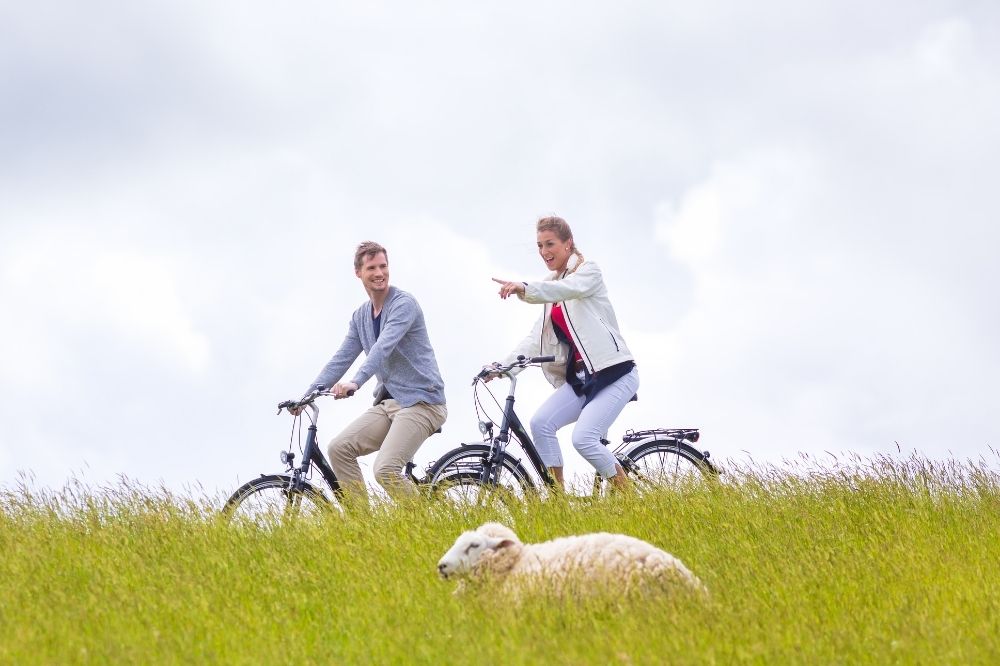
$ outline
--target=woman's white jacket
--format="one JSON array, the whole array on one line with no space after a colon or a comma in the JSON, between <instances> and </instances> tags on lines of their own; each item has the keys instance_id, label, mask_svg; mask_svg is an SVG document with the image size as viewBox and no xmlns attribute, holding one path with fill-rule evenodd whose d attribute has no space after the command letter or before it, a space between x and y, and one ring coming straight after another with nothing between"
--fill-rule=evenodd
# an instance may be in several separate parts
<instances>
[{"instance_id":1,"label":"woman's white jacket","mask_svg":"<svg viewBox=\"0 0 1000 666\"><path fill-rule=\"evenodd\" d=\"M530 356L555 355L556 362L542 365L547 381L557 388L566 382L567 347L561 344L556 336L550 316L553 303L561 303L571 337L588 369L592 373L633 358L622 337L599 266L591 260L580 263L578 255L572 255L565 271L550 274L545 280L526 283L524 294L518 296L527 303L544 303L544 310L531 331L504 361L511 364L519 355Z\"/></svg>"}]
</instances>

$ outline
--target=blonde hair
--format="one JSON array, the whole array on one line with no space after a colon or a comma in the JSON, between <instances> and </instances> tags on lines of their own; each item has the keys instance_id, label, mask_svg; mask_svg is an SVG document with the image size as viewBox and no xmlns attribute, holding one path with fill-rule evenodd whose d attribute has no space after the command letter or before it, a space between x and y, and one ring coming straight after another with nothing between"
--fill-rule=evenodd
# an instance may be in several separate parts
<instances>
[{"instance_id":1,"label":"blonde hair","mask_svg":"<svg viewBox=\"0 0 1000 666\"><path fill-rule=\"evenodd\" d=\"M575 271L585 261L584 256L581 251L577 248L571 229L567 222L563 218L556 216L548 216L539 219L536 226L536 232L550 231L554 232L559 239L564 242L572 242L572 251L578 257L578 261L575 267L567 272L567 275Z\"/></svg>"},{"instance_id":2,"label":"blonde hair","mask_svg":"<svg viewBox=\"0 0 1000 666\"><path fill-rule=\"evenodd\" d=\"M373 257L379 253L383 253L388 264L388 255L386 249L379 244L373 241L365 241L359 244L355 252L354 265L356 271L360 270L365 260Z\"/></svg>"}]
</instances>

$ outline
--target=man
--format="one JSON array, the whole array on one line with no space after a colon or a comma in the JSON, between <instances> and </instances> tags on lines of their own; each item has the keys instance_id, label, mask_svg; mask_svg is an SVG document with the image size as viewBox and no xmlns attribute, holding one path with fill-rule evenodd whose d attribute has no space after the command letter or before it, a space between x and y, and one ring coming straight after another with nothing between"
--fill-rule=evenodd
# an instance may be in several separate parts
<instances>
[{"instance_id":1,"label":"man","mask_svg":"<svg viewBox=\"0 0 1000 666\"><path fill-rule=\"evenodd\" d=\"M352 316L347 334L340 347L310 387L310 391L319 386L330 387L335 399L348 398L373 376L377 379L374 404L331 441L328 450L331 465L341 483L348 501L357 496L366 498L363 477L356 458L378 451L373 470L377 482L393 496L416 494L416 488L402 476L402 470L423 442L443 425L447 415L443 383L428 336L421 308L412 295L389 284L388 252L378 243L367 241L358 246L354 259L355 272L370 298ZM350 381L342 381L344 375L363 350L367 358Z\"/></svg>"}]
</instances>

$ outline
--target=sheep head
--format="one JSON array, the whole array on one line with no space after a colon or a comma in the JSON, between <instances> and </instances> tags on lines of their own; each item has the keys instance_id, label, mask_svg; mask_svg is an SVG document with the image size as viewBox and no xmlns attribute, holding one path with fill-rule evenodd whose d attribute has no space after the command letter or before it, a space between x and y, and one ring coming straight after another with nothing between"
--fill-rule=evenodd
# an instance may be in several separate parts
<instances>
[{"instance_id":1,"label":"sheep head","mask_svg":"<svg viewBox=\"0 0 1000 666\"><path fill-rule=\"evenodd\" d=\"M473 531L468 531L459 536L455 543L438 562L438 570L441 577L468 576L481 564L488 562L495 561L510 550L521 544L514 533L504 526L497 523L488 523Z\"/></svg>"}]
</instances>

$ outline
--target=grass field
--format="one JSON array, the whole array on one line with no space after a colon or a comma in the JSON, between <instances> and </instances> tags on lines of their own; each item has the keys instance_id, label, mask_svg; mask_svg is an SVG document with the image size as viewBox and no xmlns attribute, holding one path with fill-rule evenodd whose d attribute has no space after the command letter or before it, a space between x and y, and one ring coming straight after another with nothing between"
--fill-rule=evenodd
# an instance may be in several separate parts
<instances>
[{"instance_id":1,"label":"grass field","mask_svg":"<svg viewBox=\"0 0 1000 666\"><path fill-rule=\"evenodd\" d=\"M432 502L377 508L371 515L329 518L270 530L231 527L216 519L217 500L184 498L127 483L101 490L72 485L56 493L19 488L0 491L0 664L133 663L564 663L568 664L753 663L913 663L1000 664L1000 476L981 465L910 460L858 460L828 469L730 469L721 483L706 483L644 497L613 497L592 503L557 499L517 506L512 525L525 542L590 531L622 532L643 538L680 557L709 587L712 599L703 603L685 595L636 598L596 595L579 600L530 597L515 605L488 594L452 595L453 583L436 578L435 563L459 533L496 515L462 515Z\"/></svg>"}]
</instances>

